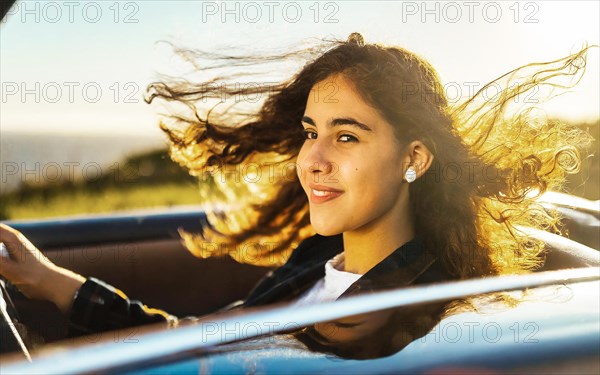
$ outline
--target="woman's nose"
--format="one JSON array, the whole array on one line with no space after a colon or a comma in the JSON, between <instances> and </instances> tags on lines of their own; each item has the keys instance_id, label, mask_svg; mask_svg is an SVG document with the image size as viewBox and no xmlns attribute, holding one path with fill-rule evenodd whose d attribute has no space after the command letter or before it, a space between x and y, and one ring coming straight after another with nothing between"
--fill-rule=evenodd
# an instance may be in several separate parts
<instances>
[{"instance_id":1,"label":"woman's nose","mask_svg":"<svg viewBox=\"0 0 600 375\"><path fill-rule=\"evenodd\" d=\"M309 165L307 169L309 173L315 173L330 174L333 169L333 163L328 161L325 161L321 162L315 162Z\"/></svg>"},{"instance_id":2,"label":"woman's nose","mask_svg":"<svg viewBox=\"0 0 600 375\"><path fill-rule=\"evenodd\" d=\"M303 170L311 174L321 174L325 175L331 173L334 169L334 164L331 158L330 151L325 143L315 140L314 142L307 151L300 166Z\"/></svg>"}]
</instances>

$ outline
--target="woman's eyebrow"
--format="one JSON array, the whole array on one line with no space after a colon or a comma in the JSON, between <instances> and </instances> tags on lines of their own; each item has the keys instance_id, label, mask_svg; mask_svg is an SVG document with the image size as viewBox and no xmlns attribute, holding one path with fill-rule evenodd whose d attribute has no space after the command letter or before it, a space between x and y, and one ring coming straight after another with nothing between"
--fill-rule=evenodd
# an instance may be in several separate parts
<instances>
[{"instance_id":1,"label":"woman's eyebrow","mask_svg":"<svg viewBox=\"0 0 600 375\"><path fill-rule=\"evenodd\" d=\"M372 131L372 129L366 125L350 117L346 117L342 118L338 118L330 119L328 125L331 127L346 125L354 126L366 131ZM311 118L307 116L303 116L302 121L311 125L315 126L314 122Z\"/></svg>"}]
</instances>

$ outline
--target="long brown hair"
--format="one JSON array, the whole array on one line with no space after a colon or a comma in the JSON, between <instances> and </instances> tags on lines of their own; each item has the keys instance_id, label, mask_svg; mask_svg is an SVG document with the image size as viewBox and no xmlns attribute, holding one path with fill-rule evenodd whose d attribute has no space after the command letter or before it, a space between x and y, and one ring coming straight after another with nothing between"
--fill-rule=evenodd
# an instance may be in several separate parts
<instances>
[{"instance_id":1,"label":"long brown hair","mask_svg":"<svg viewBox=\"0 0 600 375\"><path fill-rule=\"evenodd\" d=\"M398 139L403 145L417 139L422 141L434 155L433 164L422 177L410 185L410 200L415 216L416 232L425 242L426 248L438 254L447 271L456 278L528 272L543 264L544 244L519 232L518 225L558 230L559 213L545 211L534 199L547 190L561 191L567 174L579 171L580 154L592 141L588 134L561 122L535 119L531 104L517 110L513 108L541 87L567 87L576 83L585 69L586 48L559 60L522 66L489 83L469 99L457 105L449 104L439 77L433 67L421 57L400 47L365 44L360 34L354 33L345 41L326 41L318 47L268 56L235 56L180 49L175 52L196 64L203 59L214 63L203 68L205 72L224 67L243 69L254 64L315 56L290 79L277 84L240 86L231 83L235 75L217 76L197 84L178 79L152 83L148 88L148 103L157 98L184 105L191 110L190 115L172 114L160 125L171 141L171 157L199 178L201 195L208 202L229 203L224 214L218 206L206 206L210 224L202 234L181 233L186 245L192 253L200 257L230 255L238 261L260 265L281 265L298 242L315 233L310 226L307 198L293 170L295 159L304 141L301 122L310 88L330 75L341 73L351 80L364 100L375 108L395 128ZM219 112L205 104L207 99L230 99L241 94L265 96L257 110L237 110L230 106ZM490 87L499 88L492 101L487 95Z\"/></svg>"}]
</instances>

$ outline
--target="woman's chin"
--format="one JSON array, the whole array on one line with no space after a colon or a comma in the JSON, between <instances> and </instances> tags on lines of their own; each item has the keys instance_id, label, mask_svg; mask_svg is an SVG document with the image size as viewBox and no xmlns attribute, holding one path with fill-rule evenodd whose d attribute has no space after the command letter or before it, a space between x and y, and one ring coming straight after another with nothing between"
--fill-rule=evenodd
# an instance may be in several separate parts
<instances>
[{"instance_id":1,"label":"woman's chin","mask_svg":"<svg viewBox=\"0 0 600 375\"><path fill-rule=\"evenodd\" d=\"M318 225L312 224L312 226L316 233L323 236L331 236L336 235L342 233L342 232L339 228L335 228L330 226L322 225Z\"/></svg>"}]
</instances>

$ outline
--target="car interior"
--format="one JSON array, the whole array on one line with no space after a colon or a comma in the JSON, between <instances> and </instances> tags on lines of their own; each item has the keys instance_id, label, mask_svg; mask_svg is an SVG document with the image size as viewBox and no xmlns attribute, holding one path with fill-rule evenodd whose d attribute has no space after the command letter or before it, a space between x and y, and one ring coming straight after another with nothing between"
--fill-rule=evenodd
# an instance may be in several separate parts
<instances>
[{"instance_id":1,"label":"car interior","mask_svg":"<svg viewBox=\"0 0 600 375\"><path fill-rule=\"evenodd\" d=\"M13 222L9 224L22 232L55 263L88 277L95 277L119 288L131 298L139 300L150 307L159 308L179 317L205 315L245 297L251 289L271 268L238 263L230 257L201 259L194 256L185 248L178 231L182 229L191 232L198 231L207 222L199 207L195 209L175 210L168 212L140 214L120 214L53 220ZM563 211L565 221L571 230L571 239L545 231L531 231L529 235L543 240L546 244L544 266L537 272L575 268L600 266L600 257L598 251L584 244L593 244L598 234L592 234L600 222L598 212L586 212L572 207ZM41 301L30 300L8 284L9 293L19 315L19 322L40 335L42 342L47 343L65 338L67 334L68 321L52 303Z\"/></svg>"}]
</instances>

